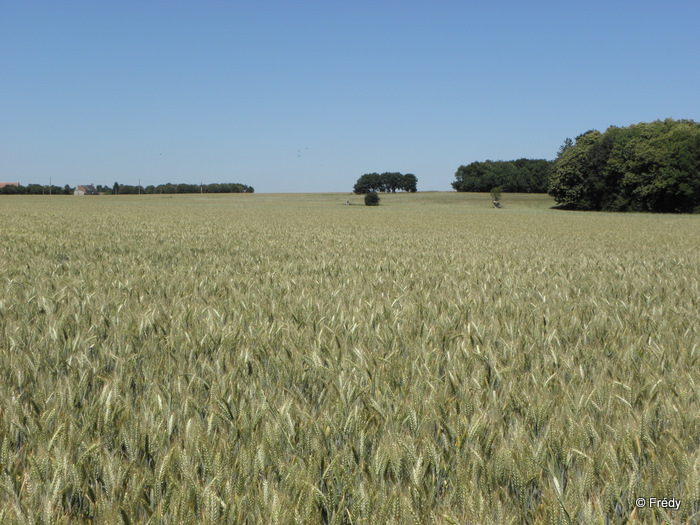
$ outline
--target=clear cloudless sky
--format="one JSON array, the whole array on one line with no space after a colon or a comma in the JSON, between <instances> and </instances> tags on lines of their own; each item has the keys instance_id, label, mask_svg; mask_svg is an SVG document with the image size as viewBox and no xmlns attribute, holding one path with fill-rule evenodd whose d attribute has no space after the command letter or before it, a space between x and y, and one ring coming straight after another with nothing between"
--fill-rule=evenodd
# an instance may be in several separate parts
<instances>
[{"instance_id":1,"label":"clear cloudless sky","mask_svg":"<svg viewBox=\"0 0 700 525\"><path fill-rule=\"evenodd\" d=\"M0 1L0 181L47 184L134 184L240 182L254 186L257 192L305 192L350 191L358 177L367 172L399 171L417 174L419 190L449 190L457 167L474 161L554 157L563 140L588 131L664 118L700 120L700 1L671 1L411 1L195 1L126 0L114 1Z\"/></svg>"}]
</instances>

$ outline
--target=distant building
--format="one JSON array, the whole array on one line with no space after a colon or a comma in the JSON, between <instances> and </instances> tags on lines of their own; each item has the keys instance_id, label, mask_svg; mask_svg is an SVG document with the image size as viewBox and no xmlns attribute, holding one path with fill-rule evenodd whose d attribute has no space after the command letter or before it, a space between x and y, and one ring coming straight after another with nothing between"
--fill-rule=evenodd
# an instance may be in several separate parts
<instances>
[{"instance_id":1,"label":"distant building","mask_svg":"<svg viewBox=\"0 0 700 525\"><path fill-rule=\"evenodd\" d=\"M6 186L19 186L19 182L0 182L0 189Z\"/></svg>"},{"instance_id":2,"label":"distant building","mask_svg":"<svg viewBox=\"0 0 700 525\"><path fill-rule=\"evenodd\" d=\"M98 192L94 185L77 185L74 191L74 195L98 195Z\"/></svg>"}]
</instances>

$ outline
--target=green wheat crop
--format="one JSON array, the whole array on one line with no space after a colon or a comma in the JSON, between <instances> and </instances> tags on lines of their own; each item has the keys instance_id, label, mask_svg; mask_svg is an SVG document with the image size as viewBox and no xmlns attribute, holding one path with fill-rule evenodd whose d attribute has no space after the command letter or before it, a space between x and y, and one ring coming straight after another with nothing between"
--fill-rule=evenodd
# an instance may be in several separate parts
<instances>
[{"instance_id":1,"label":"green wheat crop","mask_svg":"<svg viewBox=\"0 0 700 525\"><path fill-rule=\"evenodd\" d=\"M0 523L252 523L347 524L698 523L700 516L700 216L590 214L550 210L551 201L541 196L504 196L502 210L491 209L489 196L428 193L383 196L379 208L366 208L356 195L346 207L347 195L253 195L70 197L4 197L0 206ZM636 497L680 498L680 510L635 508Z\"/></svg>"}]
</instances>

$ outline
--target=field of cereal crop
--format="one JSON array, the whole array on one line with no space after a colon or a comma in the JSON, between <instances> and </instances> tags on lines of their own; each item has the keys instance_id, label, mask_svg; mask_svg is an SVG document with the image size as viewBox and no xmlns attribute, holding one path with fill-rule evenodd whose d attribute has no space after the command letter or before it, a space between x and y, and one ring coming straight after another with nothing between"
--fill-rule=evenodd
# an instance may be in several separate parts
<instances>
[{"instance_id":1,"label":"field of cereal crop","mask_svg":"<svg viewBox=\"0 0 700 525\"><path fill-rule=\"evenodd\" d=\"M0 207L0 523L470 523L699 523L700 511L700 216L582 213L553 210L548 196L504 194L502 210L491 209L489 195L446 193L386 195L377 209L361 206L362 197L342 194L49 197L2 196ZM639 497L676 498L680 509L635 507Z\"/></svg>"}]
</instances>

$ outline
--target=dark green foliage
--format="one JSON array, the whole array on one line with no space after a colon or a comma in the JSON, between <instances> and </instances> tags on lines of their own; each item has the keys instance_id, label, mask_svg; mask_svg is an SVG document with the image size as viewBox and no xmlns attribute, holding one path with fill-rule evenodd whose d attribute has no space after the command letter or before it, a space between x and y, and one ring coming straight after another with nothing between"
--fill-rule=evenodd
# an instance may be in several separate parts
<instances>
[{"instance_id":1,"label":"dark green foliage","mask_svg":"<svg viewBox=\"0 0 700 525\"><path fill-rule=\"evenodd\" d=\"M1 188L0 189L0 194L10 195L14 194L23 193L18 190L23 187L12 185L8 185Z\"/></svg>"},{"instance_id":2,"label":"dark green foliage","mask_svg":"<svg viewBox=\"0 0 700 525\"><path fill-rule=\"evenodd\" d=\"M592 130L577 137L575 143L568 141L560 150L552 172L549 192L561 207L584 210L677 212L692 212L700 206L700 124L690 120L667 120L648 123L641 123L624 128L610 127L603 133Z\"/></svg>"},{"instance_id":3,"label":"dark green foliage","mask_svg":"<svg viewBox=\"0 0 700 525\"><path fill-rule=\"evenodd\" d=\"M165 194L182 193L254 193L254 187L243 184L235 183L208 184L204 185L196 184L174 184L168 183L157 186L149 185L144 188L130 185L121 185L116 181L112 187L97 185L96 190L101 193L130 195L128 194L148 194L161 193ZM58 186L47 186L36 184L30 184L26 186L18 185L10 185L0 188L0 194L10 195L14 194L33 195L51 194L58 195L73 195L74 188L66 185L62 188Z\"/></svg>"},{"instance_id":4,"label":"dark green foliage","mask_svg":"<svg viewBox=\"0 0 700 525\"><path fill-rule=\"evenodd\" d=\"M42 185L36 184L29 184L27 187L26 193L28 194L35 195L44 194L44 193L48 194L48 188Z\"/></svg>"},{"instance_id":5,"label":"dark green foliage","mask_svg":"<svg viewBox=\"0 0 700 525\"><path fill-rule=\"evenodd\" d=\"M451 184L456 191L470 192L488 192L494 187L499 186L506 192L535 193L543 193L547 191L552 162L542 159L527 159L523 158L512 161L496 161L474 162L466 166L460 166L455 174L456 180Z\"/></svg>"},{"instance_id":6,"label":"dark green foliage","mask_svg":"<svg viewBox=\"0 0 700 525\"><path fill-rule=\"evenodd\" d=\"M361 176L357 181L353 189L354 193L358 194L362 194L367 193L371 191L376 191L380 186L380 177L378 173L369 173Z\"/></svg>"},{"instance_id":7,"label":"dark green foliage","mask_svg":"<svg viewBox=\"0 0 700 525\"><path fill-rule=\"evenodd\" d=\"M26 188L22 186L8 185L1 188L0 189L0 194L8 195L21 194L26 193Z\"/></svg>"},{"instance_id":8,"label":"dark green foliage","mask_svg":"<svg viewBox=\"0 0 700 525\"><path fill-rule=\"evenodd\" d=\"M118 194L123 195L135 195L139 193L139 187L130 185L123 184L121 185L120 185L118 190Z\"/></svg>"},{"instance_id":9,"label":"dark green foliage","mask_svg":"<svg viewBox=\"0 0 700 525\"><path fill-rule=\"evenodd\" d=\"M237 183L222 183L220 184L209 184L203 186L203 193L254 193L254 187L243 184Z\"/></svg>"},{"instance_id":10,"label":"dark green foliage","mask_svg":"<svg viewBox=\"0 0 700 525\"><path fill-rule=\"evenodd\" d=\"M490 192L493 201L499 201L501 197L502 193L502 187L498 186L491 189Z\"/></svg>"},{"instance_id":11,"label":"dark green foliage","mask_svg":"<svg viewBox=\"0 0 700 525\"><path fill-rule=\"evenodd\" d=\"M365 174L360 177L353 188L354 193L358 194L362 194L374 191L389 192L395 192L398 190L408 192L417 192L417 177L413 174L402 174L398 172L386 172L381 174L373 173Z\"/></svg>"},{"instance_id":12,"label":"dark green foliage","mask_svg":"<svg viewBox=\"0 0 700 525\"><path fill-rule=\"evenodd\" d=\"M8 185L0 188L0 195L59 195L72 194L73 190L67 185L62 188L58 186L52 185L28 184L27 186L19 185Z\"/></svg>"},{"instance_id":13,"label":"dark green foliage","mask_svg":"<svg viewBox=\"0 0 700 525\"><path fill-rule=\"evenodd\" d=\"M409 173L404 175L403 176L403 190L409 192L417 192L417 177L413 174Z\"/></svg>"},{"instance_id":14,"label":"dark green foliage","mask_svg":"<svg viewBox=\"0 0 700 525\"><path fill-rule=\"evenodd\" d=\"M192 184L182 183L178 184L167 183L156 186L150 185L140 192L150 194L169 194L208 193L254 193L254 188L245 184L235 183ZM137 188L135 185L133 193L138 193Z\"/></svg>"},{"instance_id":15,"label":"dark green foliage","mask_svg":"<svg viewBox=\"0 0 700 525\"><path fill-rule=\"evenodd\" d=\"M364 200L366 206L375 206L379 205L380 198L377 192L373 191L371 191L367 193L366 192Z\"/></svg>"}]
</instances>

